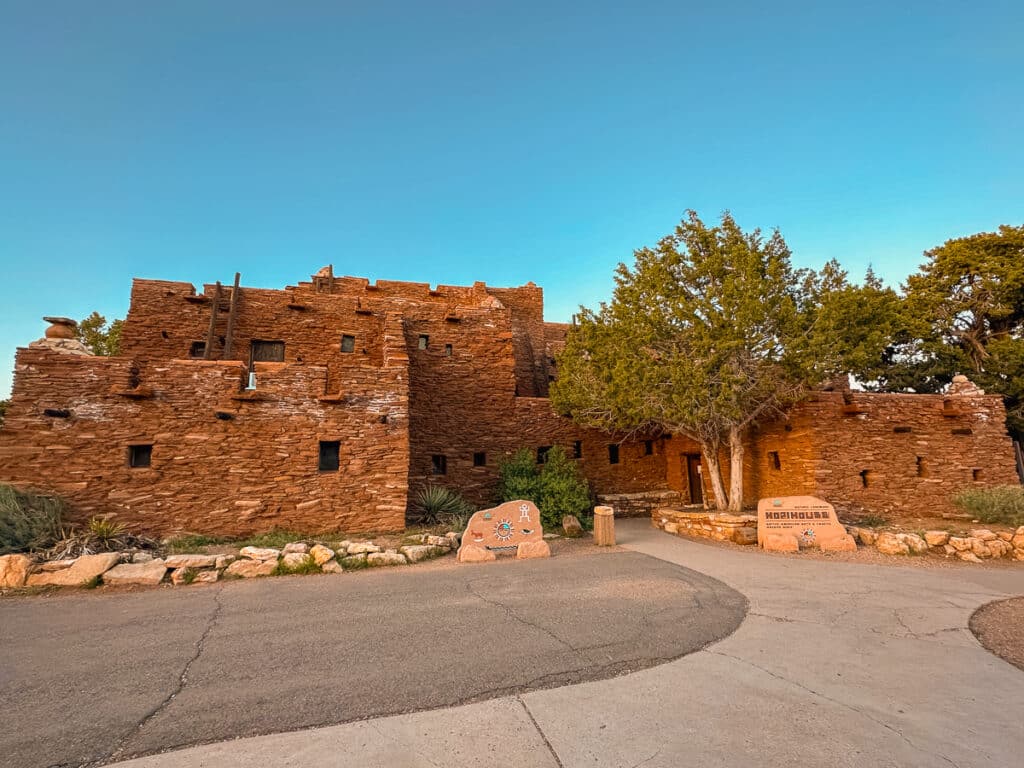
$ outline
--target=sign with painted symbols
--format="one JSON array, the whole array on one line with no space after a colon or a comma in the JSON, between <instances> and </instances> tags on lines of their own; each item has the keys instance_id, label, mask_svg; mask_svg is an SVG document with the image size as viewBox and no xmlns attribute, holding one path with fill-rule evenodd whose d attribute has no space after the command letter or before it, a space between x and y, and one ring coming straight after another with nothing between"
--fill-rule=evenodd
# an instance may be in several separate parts
<instances>
[{"instance_id":1,"label":"sign with painted symbols","mask_svg":"<svg viewBox=\"0 0 1024 768\"><path fill-rule=\"evenodd\" d=\"M809 547L818 547L828 549L846 549L852 540L839 520L832 505L819 498L808 496L790 496L786 497L772 497L761 499L758 504L758 524L757 533L758 545L767 549L783 549L792 550Z\"/></svg>"},{"instance_id":2,"label":"sign with painted symbols","mask_svg":"<svg viewBox=\"0 0 1024 768\"><path fill-rule=\"evenodd\" d=\"M495 508L478 511L471 517L463 534L457 558L459 562L476 562L495 560L495 551L514 550L518 559L550 556L550 550L543 538L543 531L538 508L531 502L524 499L505 503Z\"/></svg>"}]
</instances>

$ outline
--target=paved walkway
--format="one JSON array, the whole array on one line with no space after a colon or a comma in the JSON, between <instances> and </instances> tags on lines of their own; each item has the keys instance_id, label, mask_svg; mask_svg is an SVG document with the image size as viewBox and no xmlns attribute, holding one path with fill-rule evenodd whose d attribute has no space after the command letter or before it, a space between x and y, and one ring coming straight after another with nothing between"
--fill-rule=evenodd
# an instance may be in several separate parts
<instances>
[{"instance_id":1,"label":"paved walkway","mask_svg":"<svg viewBox=\"0 0 1024 768\"><path fill-rule=\"evenodd\" d=\"M571 768L578 766L673 768L680 766L929 766L1017 766L1024 760L1024 673L981 649L966 627L974 608L997 597L1024 593L1024 570L897 568L776 557L691 543L653 530L642 521L619 521L619 538L627 547L719 578L748 597L751 610L737 632L722 641L676 661L611 679L509 696L470 705L205 746L120 764L126 768L231 768L256 764L280 766L489 766Z\"/></svg>"},{"instance_id":2,"label":"paved walkway","mask_svg":"<svg viewBox=\"0 0 1024 768\"><path fill-rule=\"evenodd\" d=\"M92 765L185 746L444 707L610 677L679 658L735 631L746 612L746 599L720 582L680 566L632 552L597 552L592 555L535 561L506 560L483 567L457 566L451 558L409 571L389 568L341 576L297 577L117 594L102 591L0 601L0 765L27 768Z\"/></svg>"}]
</instances>

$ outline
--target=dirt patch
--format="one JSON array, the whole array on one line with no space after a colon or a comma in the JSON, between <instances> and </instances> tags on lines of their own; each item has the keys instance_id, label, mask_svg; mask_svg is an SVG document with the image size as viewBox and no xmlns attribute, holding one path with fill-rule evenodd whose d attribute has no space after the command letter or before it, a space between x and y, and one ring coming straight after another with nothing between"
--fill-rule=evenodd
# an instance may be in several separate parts
<instances>
[{"instance_id":1,"label":"dirt patch","mask_svg":"<svg viewBox=\"0 0 1024 768\"><path fill-rule=\"evenodd\" d=\"M969 627L984 648L1024 671L1024 596L1005 600L989 603L979 608L971 617Z\"/></svg>"}]
</instances>

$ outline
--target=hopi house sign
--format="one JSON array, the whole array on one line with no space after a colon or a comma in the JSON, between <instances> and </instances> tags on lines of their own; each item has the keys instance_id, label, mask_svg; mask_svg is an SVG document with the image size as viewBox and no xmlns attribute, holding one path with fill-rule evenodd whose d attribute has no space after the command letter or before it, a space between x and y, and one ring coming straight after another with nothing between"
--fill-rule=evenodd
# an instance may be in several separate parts
<instances>
[{"instance_id":1,"label":"hopi house sign","mask_svg":"<svg viewBox=\"0 0 1024 768\"><path fill-rule=\"evenodd\" d=\"M496 551L515 550L517 559L550 557L550 548L544 540L539 510L531 501L518 500L505 503L497 507L476 512L470 519L463 535L457 557L458 562L484 562L496 559Z\"/></svg>"},{"instance_id":2,"label":"hopi house sign","mask_svg":"<svg viewBox=\"0 0 1024 768\"><path fill-rule=\"evenodd\" d=\"M766 550L795 552L802 548L817 547L826 551L855 551L856 543L839 521L832 505L818 498L810 496L789 496L785 497L762 498L758 504L758 526L757 533L758 545Z\"/></svg>"}]
</instances>

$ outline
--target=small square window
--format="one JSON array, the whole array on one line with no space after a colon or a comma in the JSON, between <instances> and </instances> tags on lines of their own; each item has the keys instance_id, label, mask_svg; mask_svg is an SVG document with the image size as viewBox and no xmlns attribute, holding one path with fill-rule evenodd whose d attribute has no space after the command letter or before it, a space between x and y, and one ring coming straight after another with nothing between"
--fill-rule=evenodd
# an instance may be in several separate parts
<instances>
[{"instance_id":1,"label":"small square window","mask_svg":"<svg viewBox=\"0 0 1024 768\"><path fill-rule=\"evenodd\" d=\"M609 464L619 464L619 445L615 444L609 444L608 447Z\"/></svg>"},{"instance_id":2,"label":"small square window","mask_svg":"<svg viewBox=\"0 0 1024 768\"><path fill-rule=\"evenodd\" d=\"M432 465L432 475L447 475L447 460L445 455L432 455L431 459Z\"/></svg>"},{"instance_id":3,"label":"small square window","mask_svg":"<svg viewBox=\"0 0 1024 768\"><path fill-rule=\"evenodd\" d=\"M191 358L205 358L205 353L206 345L204 341L194 341L190 343L189 356Z\"/></svg>"},{"instance_id":4,"label":"small square window","mask_svg":"<svg viewBox=\"0 0 1024 768\"><path fill-rule=\"evenodd\" d=\"M543 446L537 448L536 455L536 460L538 464L542 464L546 463L547 459L551 446Z\"/></svg>"},{"instance_id":5,"label":"small square window","mask_svg":"<svg viewBox=\"0 0 1024 768\"><path fill-rule=\"evenodd\" d=\"M284 362L285 356L285 345L283 341L252 340L251 357L254 362ZM221 343L223 346L223 339Z\"/></svg>"},{"instance_id":6,"label":"small square window","mask_svg":"<svg viewBox=\"0 0 1024 768\"><path fill-rule=\"evenodd\" d=\"M573 444L573 458L578 459L582 458L582 441L576 440Z\"/></svg>"},{"instance_id":7,"label":"small square window","mask_svg":"<svg viewBox=\"0 0 1024 768\"><path fill-rule=\"evenodd\" d=\"M486 452L475 452L473 455L473 467L481 467L486 466Z\"/></svg>"},{"instance_id":8,"label":"small square window","mask_svg":"<svg viewBox=\"0 0 1024 768\"><path fill-rule=\"evenodd\" d=\"M451 344L446 344L445 347L445 356L448 357L452 357L453 351L453 345Z\"/></svg>"},{"instance_id":9,"label":"small square window","mask_svg":"<svg viewBox=\"0 0 1024 768\"><path fill-rule=\"evenodd\" d=\"M132 445L128 447L128 463L130 468L143 468L151 466L152 450L152 444L145 444L143 445Z\"/></svg>"},{"instance_id":10,"label":"small square window","mask_svg":"<svg viewBox=\"0 0 1024 768\"><path fill-rule=\"evenodd\" d=\"M331 472L339 470L340 462L340 441L319 441L319 452L318 469L322 472Z\"/></svg>"},{"instance_id":11,"label":"small square window","mask_svg":"<svg viewBox=\"0 0 1024 768\"><path fill-rule=\"evenodd\" d=\"M428 349L429 345L429 336L424 334L420 334L418 340L418 349L423 350Z\"/></svg>"},{"instance_id":12,"label":"small square window","mask_svg":"<svg viewBox=\"0 0 1024 768\"><path fill-rule=\"evenodd\" d=\"M647 456L653 455L654 449L653 440L645 440L644 445L644 455Z\"/></svg>"},{"instance_id":13,"label":"small square window","mask_svg":"<svg viewBox=\"0 0 1024 768\"><path fill-rule=\"evenodd\" d=\"M353 353L355 346L355 336L346 334L342 336L341 343L341 353Z\"/></svg>"}]
</instances>

